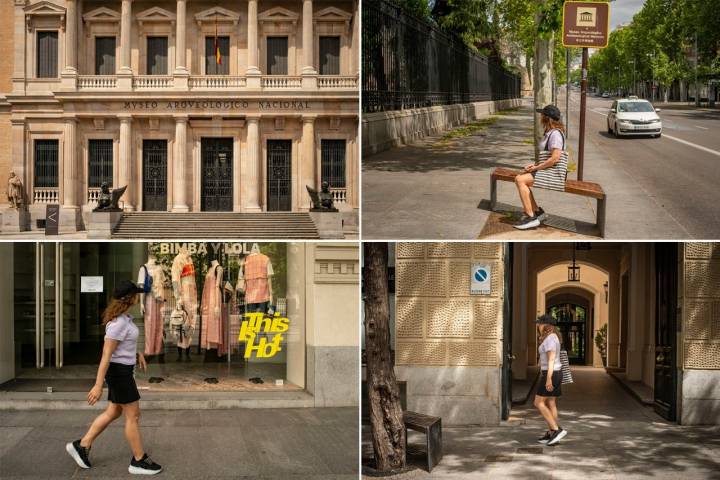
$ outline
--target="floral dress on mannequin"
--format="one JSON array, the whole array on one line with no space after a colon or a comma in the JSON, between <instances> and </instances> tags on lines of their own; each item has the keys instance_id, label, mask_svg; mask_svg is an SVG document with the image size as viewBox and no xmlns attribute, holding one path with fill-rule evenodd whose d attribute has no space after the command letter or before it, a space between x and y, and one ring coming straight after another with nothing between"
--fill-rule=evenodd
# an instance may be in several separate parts
<instances>
[{"instance_id":1,"label":"floral dress on mannequin","mask_svg":"<svg viewBox=\"0 0 720 480\"><path fill-rule=\"evenodd\" d=\"M223 270L217 261L214 261L206 274L202 293L201 312L202 318L201 341L201 348L218 350L218 355L222 355L226 353L226 343L225 339L226 333L227 309L222 300L223 294L221 289Z\"/></svg>"},{"instance_id":2,"label":"floral dress on mannequin","mask_svg":"<svg viewBox=\"0 0 720 480\"><path fill-rule=\"evenodd\" d=\"M143 295L143 309L145 338L145 355L157 355L162 353L162 345L164 325L162 310L165 302L164 293L165 276L162 266L156 263L154 258L150 257L147 263L140 268L138 274L138 284L143 285L148 275L152 281L151 291Z\"/></svg>"},{"instance_id":3,"label":"floral dress on mannequin","mask_svg":"<svg viewBox=\"0 0 720 480\"><path fill-rule=\"evenodd\" d=\"M172 266L172 281L173 291L176 302L180 300L184 309L187 314L187 323L186 334L182 340L176 345L180 348L187 349L191 344L197 322L197 289L195 279L195 271L192 259L186 252L182 251L174 258Z\"/></svg>"}]
</instances>

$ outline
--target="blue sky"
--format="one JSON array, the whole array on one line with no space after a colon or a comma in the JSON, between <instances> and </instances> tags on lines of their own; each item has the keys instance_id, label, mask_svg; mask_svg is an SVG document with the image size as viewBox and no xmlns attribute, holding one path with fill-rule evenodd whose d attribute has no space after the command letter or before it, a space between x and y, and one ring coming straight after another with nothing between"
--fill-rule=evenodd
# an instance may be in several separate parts
<instances>
[{"instance_id":1,"label":"blue sky","mask_svg":"<svg viewBox=\"0 0 720 480\"><path fill-rule=\"evenodd\" d=\"M611 30L614 30L619 24L630 22L633 16L641 10L646 0L617 0L610 3L611 15L611 22L610 20Z\"/></svg>"}]
</instances>

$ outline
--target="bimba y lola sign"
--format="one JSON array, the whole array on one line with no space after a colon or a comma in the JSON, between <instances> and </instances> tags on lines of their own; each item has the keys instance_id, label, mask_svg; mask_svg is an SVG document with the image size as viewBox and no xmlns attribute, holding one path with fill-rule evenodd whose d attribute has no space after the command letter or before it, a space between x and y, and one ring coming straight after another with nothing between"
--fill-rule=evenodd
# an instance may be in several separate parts
<instances>
[{"instance_id":1,"label":"bimba y lola sign","mask_svg":"<svg viewBox=\"0 0 720 480\"><path fill-rule=\"evenodd\" d=\"M282 349L281 345L284 338L283 334L287 332L289 328L289 319L281 316L279 312L274 313L271 317L259 311L259 313L246 313L245 318L242 323L238 339L239 342L245 342L245 347L244 358L251 358L255 353L255 358L269 358L274 356ZM270 338L270 334L275 334Z\"/></svg>"}]
</instances>

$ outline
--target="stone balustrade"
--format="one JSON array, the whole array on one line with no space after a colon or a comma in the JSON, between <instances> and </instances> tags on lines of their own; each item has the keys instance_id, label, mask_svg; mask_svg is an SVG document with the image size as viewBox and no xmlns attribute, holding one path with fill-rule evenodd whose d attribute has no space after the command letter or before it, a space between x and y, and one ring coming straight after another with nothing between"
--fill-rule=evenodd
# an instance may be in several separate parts
<instances>
[{"instance_id":1,"label":"stone balustrade","mask_svg":"<svg viewBox=\"0 0 720 480\"><path fill-rule=\"evenodd\" d=\"M117 86L117 77L112 75L82 75L78 77L77 86L78 90L96 90L115 89Z\"/></svg>"},{"instance_id":2,"label":"stone balustrade","mask_svg":"<svg viewBox=\"0 0 720 480\"><path fill-rule=\"evenodd\" d=\"M330 192L332 195L335 204L347 203L347 188L330 188Z\"/></svg>"},{"instance_id":3,"label":"stone balustrade","mask_svg":"<svg viewBox=\"0 0 720 480\"><path fill-rule=\"evenodd\" d=\"M189 79L189 88L192 90L206 89L210 90L221 89L228 89L243 88L247 86L246 78L242 76L216 75L208 75L204 76L191 76Z\"/></svg>"},{"instance_id":4,"label":"stone balustrade","mask_svg":"<svg viewBox=\"0 0 720 480\"><path fill-rule=\"evenodd\" d=\"M89 188L88 191L88 196L87 200L88 204L94 207L97 203L101 192L101 188Z\"/></svg>"},{"instance_id":5,"label":"stone balustrade","mask_svg":"<svg viewBox=\"0 0 720 480\"><path fill-rule=\"evenodd\" d=\"M358 76L318 76L318 89L357 89L358 85Z\"/></svg>"},{"instance_id":6,"label":"stone balustrade","mask_svg":"<svg viewBox=\"0 0 720 480\"><path fill-rule=\"evenodd\" d=\"M261 87L265 89L298 89L302 87L302 77L296 76L263 76L261 79Z\"/></svg>"},{"instance_id":7,"label":"stone balustrade","mask_svg":"<svg viewBox=\"0 0 720 480\"><path fill-rule=\"evenodd\" d=\"M140 75L133 77L133 90L147 90L170 89L174 87L173 77L169 76Z\"/></svg>"},{"instance_id":8,"label":"stone balustrade","mask_svg":"<svg viewBox=\"0 0 720 480\"><path fill-rule=\"evenodd\" d=\"M59 203L59 190L56 186L55 188L34 188L33 193L33 203L40 204L55 204Z\"/></svg>"}]
</instances>

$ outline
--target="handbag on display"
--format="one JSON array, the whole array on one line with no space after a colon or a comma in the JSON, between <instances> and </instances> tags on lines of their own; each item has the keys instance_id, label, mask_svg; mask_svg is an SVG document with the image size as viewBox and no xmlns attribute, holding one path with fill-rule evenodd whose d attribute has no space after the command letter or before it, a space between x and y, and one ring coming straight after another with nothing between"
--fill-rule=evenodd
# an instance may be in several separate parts
<instances>
[{"instance_id":1,"label":"handbag on display","mask_svg":"<svg viewBox=\"0 0 720 480\"><path fill-rule=\"evenodd\" d=\"M569 384L573 383L572 373L571 375L569 360L568 355L566 350L561 350L560 353L561 368L562 378L562 384Z\"/></svg>"}]
</instances>

